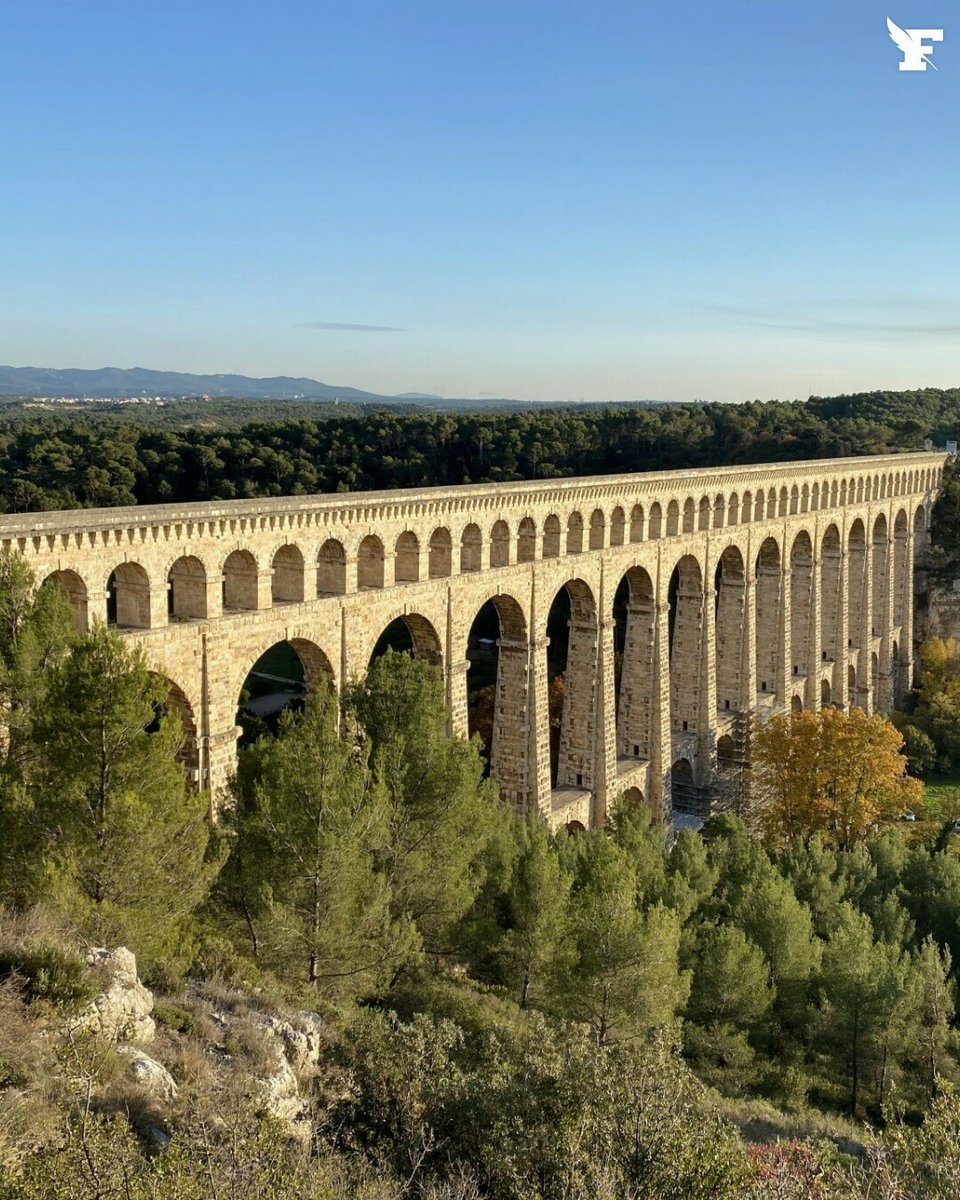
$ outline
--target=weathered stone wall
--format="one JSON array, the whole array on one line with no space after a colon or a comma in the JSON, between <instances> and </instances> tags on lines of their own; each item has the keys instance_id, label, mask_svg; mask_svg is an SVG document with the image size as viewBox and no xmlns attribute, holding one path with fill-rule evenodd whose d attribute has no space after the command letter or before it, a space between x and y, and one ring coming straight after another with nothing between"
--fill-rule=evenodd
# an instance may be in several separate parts
<instances>
[{"instance_id":1,"label":"weathered stone wall","mask_svg":"<svg viewBox=\"0 0 960 1200\"><path fill-rule=\"evenodd\" d=\"M0 547L23 552L40 579L55 578L71 597L81 629L103 619L119 627L165 679L190 736L188 762L199 784L219 794L235 762L237 704L245 678L259 656L278 641L291 641L303 660L308 683L325 678L337 686L364 673L379 635L395 617L406 622L417 653L442 669L455 729L467 729L467 645L473 619L488 599L497 605L502 630L492 756L494 774L518 809L539 811L551 823L600 823L619 794L633 788L658 812L668 814L672 796L706 796L732 763L743 762L750 719L786 708L831 703L888 709L913 676L914 550L924 542L945 456L909 455L441 489L0 516ZM547 619L554 597L566 586L571 598L570 641L557 787L551 787L547 674ZM625 576L630 587L619 703L614 680L614 597Z\"/></svg>"}]
</instances>

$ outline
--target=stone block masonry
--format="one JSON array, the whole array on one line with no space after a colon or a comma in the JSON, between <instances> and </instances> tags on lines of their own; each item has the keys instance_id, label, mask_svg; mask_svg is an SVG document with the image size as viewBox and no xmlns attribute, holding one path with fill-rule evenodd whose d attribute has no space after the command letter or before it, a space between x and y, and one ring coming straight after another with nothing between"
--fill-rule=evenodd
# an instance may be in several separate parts
<instances>
[{"instance_id":1,"label":"stone block masonry","mask_svg":"<svg viewBox=\"0 0 960 1200\"><path fill-rule=\"evenodd\" d=\"M238 701L247 674L260 655L280 641L290 641L302 659L308 687L323 679L337 688L364 673L381 632L398 617L407 626L415 653L442 671L454 730L467 732L467 644L476 613L491 600L501 622L491 764L505 797L520 811L537 811L552 825L599 825L623 793L668 817L672 807L706 809L748 760L750 723L774 712L834 704L887 712L911 684L914 658L914 561L923 553L945 455L915 454L508 484L0 516L0 548L22 553L40 580L55 580L70 597L80 630L105 620L142 648L152 669L164 678L187 733L186 766L197 785L220 797L236 761ZM569 594L570 626L558 766L550 771L547 614L562 589ZM625 593L619 661L615 599Z\"/></svg>"}]
</instances>

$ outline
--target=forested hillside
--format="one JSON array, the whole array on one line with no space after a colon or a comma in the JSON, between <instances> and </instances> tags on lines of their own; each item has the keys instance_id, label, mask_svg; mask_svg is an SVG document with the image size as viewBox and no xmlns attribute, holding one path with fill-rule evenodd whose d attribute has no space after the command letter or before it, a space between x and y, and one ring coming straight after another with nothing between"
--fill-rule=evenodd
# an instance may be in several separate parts
<instances>
[{"instance_id":1,"label":"forested hillside","mask_svg":"<svg viewBox=\"0 0 960 1200\"><path fill-rule=\"evenodd\" d=\"M181 429L80 415L0 420L0 512L215 499L531 479L879 453L920 448L928 435L940 446L960 430L960 389L899 393L882 392L804 402L597 408L549 408L501 413L431 413L383 411L318 420L255 421L237 428L208 428L200 422Z\"/></svg>"}]
</instances>

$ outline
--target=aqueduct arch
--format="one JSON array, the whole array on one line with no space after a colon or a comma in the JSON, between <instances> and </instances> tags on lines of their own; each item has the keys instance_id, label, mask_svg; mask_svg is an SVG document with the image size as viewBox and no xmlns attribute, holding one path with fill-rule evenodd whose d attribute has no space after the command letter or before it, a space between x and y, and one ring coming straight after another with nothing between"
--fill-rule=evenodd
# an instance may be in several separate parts
<instances>
[{"instance_id":1,"label":"aqueduct arch","mask_svg":"<svg viewBox=\"0 0 960 1200\"><path fill-rule=\"evenodd\" d=\"M759 715L831 704L886 709L914 676L913 579L915 557L924 553L944 456L918 453L870 458L442 488L0 516L0 548L22 553L39 578L61 586L82 630L108 620L143 650L150 666L192 699L192 750L201 785L219 793L236 762L236 702L247 671L270 646L288 641L305 661L305 678L326 678L337 688L365 671L379 636L398 619L415 652L441 670L455 730L467 732L467 643L472 622L487 600L494 604L499 626L493 774L518 810L537 810L555 827L601 823L616 797L635 787L658 815L670 812L672 782L688 803L711 803L748 754L749 726ZM551 779L549 609L561 591L566 596L569 688L559 726L555 788Z\"/></svg>"}]
</instances>

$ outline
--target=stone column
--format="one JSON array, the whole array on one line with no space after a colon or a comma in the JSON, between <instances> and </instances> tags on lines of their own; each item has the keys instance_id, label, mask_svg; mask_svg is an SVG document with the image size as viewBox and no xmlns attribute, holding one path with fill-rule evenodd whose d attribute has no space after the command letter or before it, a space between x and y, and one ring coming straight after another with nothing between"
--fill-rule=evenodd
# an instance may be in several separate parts
<instances>
[{"instance_id":1,"label":"stone column","mask_svg":"<svg viewBox=\"0 0 960 1200\"><path fill-rule=\"evenodd\" d=\"M881 638L879 654L879 685L878 690L879 710L884 713L889 713L894 706L894 695L898 682L892 678L891 668L892 635L894 615L895 581L895 543L893 521L893 514L888 510L886 514L887 522L887 542L884 558L885 572L883 600L882 623L879 633Z\"/></svg>"},{"instance_id":2,"label":"stone column","mask_svg":"<svg viewBox=\"0 0 960 1200\"><path fill-rule=\"evenodd\" d=\"M859 646L857 675L858 704L869 714L873 712L872 648L873 560L872 531L868 513L865 531L865 556L863 576L863 590L860 613Z\"/></svg>"},{"instance_id":3,"label":"stone column","mask_svg":"<svg viewBox=\"0 0 960 1200\"><path fill-rule=\"evenodd\" d=\"M613 619L603 619L600 623L598 645L596 703L596 741L594 751L595 774L592 825L596 827L603 825L618 795L617 748L615 706L615 662L614 635L615 623ZM601 611L606 611L603 601L603 591L601 587Z\"/></svg>"},{"instance_id":4,"label":"stone column","mask_svg":"<svg viewBox=\"0 0 960 1200\"><path fill-rule=\"evenodd\" d=\"M845 545L845 534L843 530L839 558L839 592L836 640L837 648L831 692L832 702L847 710L852 700L848 690L849 637L849 568Z\"/></svg>"},{"instance_id":5,"label":"stone column","mask_svg":"<svg viewBox=\"0 0 960 1200\"><path fill-rule=\"evenodd\" d=\"M669 631L669 604L664 601L656 604L655 612L651 711L650 718L650 771L649 804L655 817L668 821L672 818L672 799L669 773L672 765L672 742L670 696Z\"/></svg>"},{"instance_id":6,"label":"stone column","mask_svg":"<svg viewBox=\"0 0 960 1200\"><path fill-rule=\"evenodd\" d=\"M557 785L594 790L596 785L596 766L595 762L599 633L596 615L586 619L570 618L568 652L564 683L564 703L561 730Z\"/></svg>"},{"instance_id":7,"label":"stone column","mask_svg":"<svg viewBox=\"0 0 960 1200\"><path fill-rule=\"evenodd\" d=\"M491 754L491 775L499 785L503 798L520 813L526 812L528 800L529 735L528 728L528 699L530 646L526 641L511 641L502 637L498 641L499 654L496 683Z\"/></svg>"},{"instance_id":8,"label":"stone column","mask_svg":"<svg viewBox=\"0 0 960 1200\"><path fill-rule=\"evenodd\" d=\"M395 572L395 551L391 550L385 548L383 560L383 588L394 587L396 583Z\"/></svg>"},{"instance_id":9,"label":"stone column","mask_svg":"<svg viewBox=\"0 0 960 1200\"><path fill-rule=\"evenodd\" d=\"M353 553L345 555L344 571L344 590L345 594L355 594L358 590L358 560L356 550Z\"/></svg>"},{"instance_id":10,"label":"stone column","mask_svg":"<svg viewBox=\"0 0 960 1200\"><path fill-rule=\"evenodd\" d=\"M468 689L467 676L470 665L468 661L452 662L448 657L444 668L445 686L445 698L450 714L450 733L469 738L468 705Z\"/></svg>"},{"instance_id":11,"label":"stone column","mask_svg":"<svg viewBox=\"0 0 960 1200\"><path fill-rule=\"evenodd\" d=\"M914 630L914 558L915 552L912 521L908 520L908 527L905 551L906 561L906 581L904 586L903 615L903 623L901 629L900 658L900 676L899 685L901 697L913 687L915 663Z\"/></svg>"},{"instance_id":12,"label":"stone column","mask_svg":"<svg viewBox=\"0 0 960 1200\"><path fill-rule=\"evenodd\" d=\"M819 538L817 530L817 540L814 544L813 551L809 613L810 622L808 636L807 671L804 702L805 708L819 713L821 706L821 697L820 682L822 666L821 617L822 616L821 571L822 565L819 550Z\"/></svg>"},{"instance_id":13,"label":"stone column","mask_svg":"<svg viewBox=\"0 0 960 1200\"><path fill-rule=\"evenodd\" d=\"M711 559L709 543L704 550L703 568L704 574L703 612L701 626L701 656L699 690L699 709L697 719L697 782L702 783L709 779L715 765L715 753L717 706L716 677L716 614L714 578L714 565Z\"/></svg>"},{"instance_id":14,"label":"stone column","mask_svg":"<svg viewBox=\"0 0 960 1200\"><path fill-rule=\"evenodd\" d=\"M549 820L552 808L552 793L550 747L550 719L548 693L548 672L547 653L550 639L545 636L530 644L528 695L528 719L527 723L529 775L528 800L528 809L537 810L545 820Z\"/></svg>"},{"instance_id":15,"label":"stone column","mask_svg":"<svg viewBox=\"0 0 960 1200\"><path fill-rule=\"evenodd\" d=\"M788 529L784 527L782 540L780 601L777 655L777 680L776 701L778 706L789 711L793 677L792 668L792 635L791 612L792 583L791 566L791 548L788 543Z\"/></svg>"},{"instance_id":16,"label":"stone column","mask_svg":"<svg viewBox=\"0 0 960 1200\"><path fill-rule=\"evenodd\" d=\"M633 603L627 607L624 650L621 677L618 730L618 753L628 757L650 760L652 713L657 682L656 643L656 604L650 597Z\"/></svg>"},{"instance_id":17,"label":"stone column","mask_svg":"<svg viewBox=\"0 0 960 1200\"><path fill-rule=\"evenodd\" d=\"M744 587L742 652L740 696L738 706L740 711L746 713L752 712L756 706L756 607L755 582L752 576L748 573Z\"/></svg>"}]
</instances>

